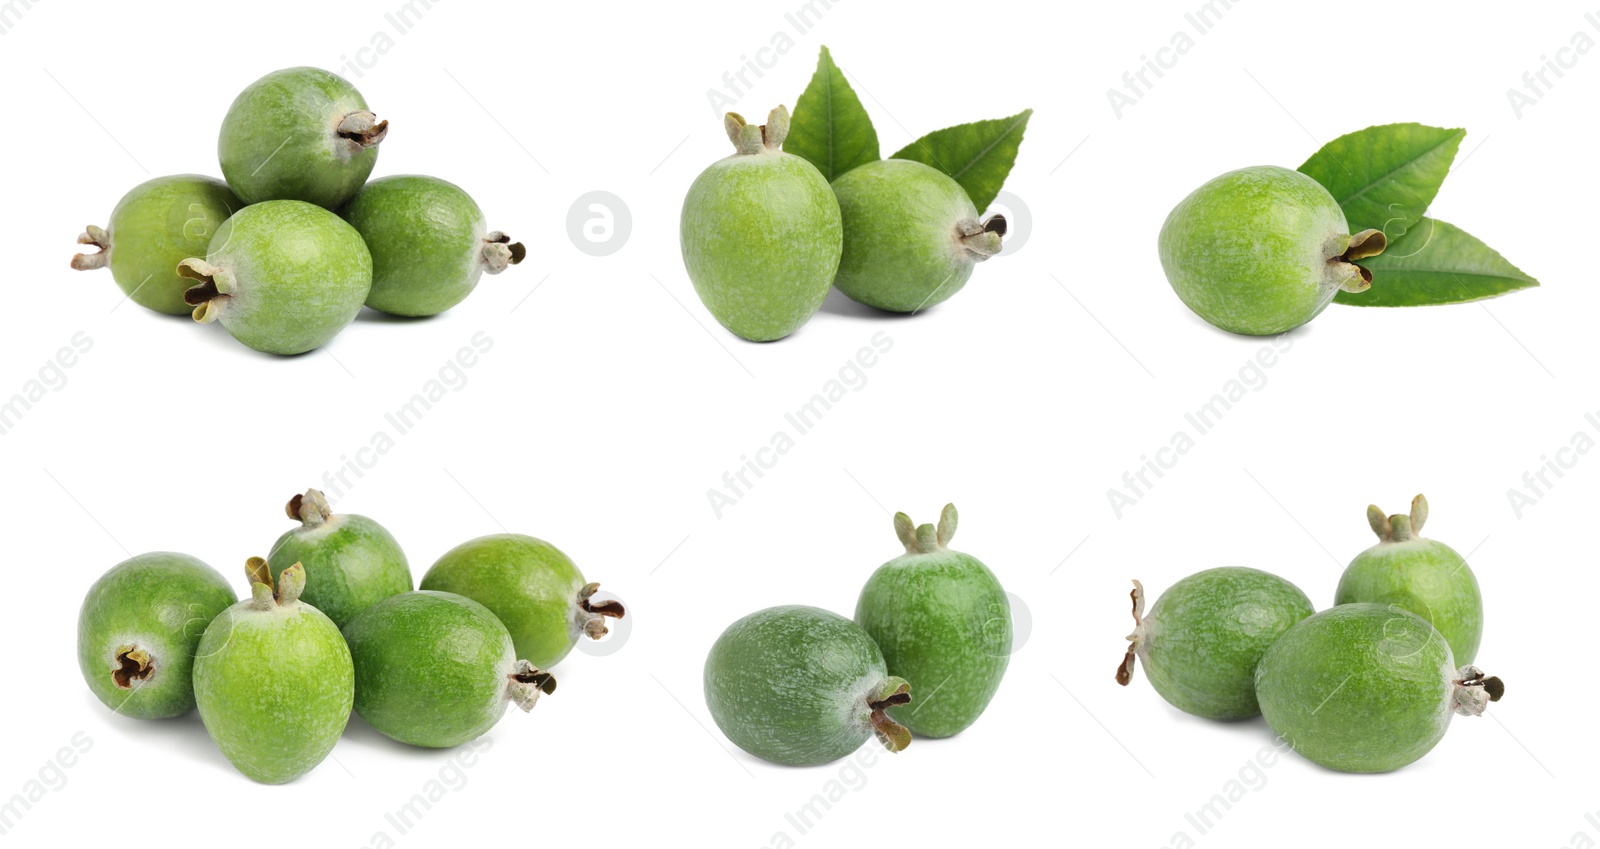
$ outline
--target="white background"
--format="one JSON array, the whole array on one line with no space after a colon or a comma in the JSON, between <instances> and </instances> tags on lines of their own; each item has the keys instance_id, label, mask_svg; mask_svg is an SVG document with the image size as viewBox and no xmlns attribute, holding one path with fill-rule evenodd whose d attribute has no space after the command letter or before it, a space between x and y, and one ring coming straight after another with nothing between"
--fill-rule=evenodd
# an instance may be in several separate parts
<instances>
[{"instance_id":1,"label":"white background","mask_svg":"<svg viewBox=\"0 0 1600 849\"><path fill-rule=\"evenodd\" d=\"M101 840L148 846L181 834L249 846L293 840L343 846L596 841L721 846L959 844L994 838L1136 846L1378 842L1560 846L1600 840L1593 726L1593 523L1600 459L1566 452L1564 476L1518 515L1507 493L1574 439L1597 410L1594 139L1600 56L1562 53L1571 68L1518 116L1506 94L1581 33L1600 42L1583 4L1236 4L1203 36L1183 17L1202 3L1100 4L836 4L803 34L784 15L803 4L435 4L401 34L385 16L403 3L20 4L0 35L5 102L3 398L45 375L55 385L0 437L7 561L1 798L27 791L43 770L51 786L3 836L21 845ZM549 538L630 606L632 635L609 657L575 653L555 669L561 689L529 715L507 715L478 756L400 747L355 720L331 759L287 787L253 786L217 753L197 717L146 723L111 715L83 687L73 655L76 608L94 578L132 553L176 548L215 564L244 592L242 565L287 527L282 502L311 485L387 525L408 549L416 576L454 543L503 528ZM216 172L214 136L232 96L262 73L300 63L345 70L391 127L375 174L434 173L470 189L496 226L527 242L531 257L437 320L397 323L366 314L324 350L289 360L251 353L221 330L124 304L108 274L69 271L74 237L136 183L165 173ZM1273 738L1261 721L1218 726L1169 709L1144 680L1116 687L1132 576L1156 593L1193 570L1234 563L1277 571L1326 606L1344 563L1372 542L1363 513L1369 501L1398 512L1421 490L1434 507L1427 533L1469 554L1487 603L1481 666L1506 680L1509 694L1482 719L1458 719L1431 756L1390 776L1337 775L1289 755L1261 772L1204 834L1189 820ZM885 155L933 128L1037 109L1008 186L1023 247L982 266L955 300L911 319L869 315L836 298L792 339L758 347L724 333L696 300L677 255L677 214L686 186L729 147L707 93L751 56L771 65L733 107L755 117L804 89L826 43L874 115ZM1154 239L1168 209L1201 181L1246 164L1296 165L1337 134L1398 120L1469 129L1434 212L1490 243L1545 285L1486 304L1390 312L1332 307L1292 343L1215 428L1119 518L1107 497L1269 342L1219 333L1187 313L1162 280ZM716 733L700 693L704 651L732 619L776 603L813 603L849 614L865 576L896 552L890 510L930 522L947 499L963 513L957 547L984 558L1031 613L1031 627L989 712L966 733L853 765L784 769L745 756ZM720 519L706 497L880 332L894 347ZM632 237L609 257L581 252L566 232L572 201L599 189L631 209ZM1182 30L1196 43L1120 118L1106 94ZM443 373L456 387L401 436L384 418ZM385 818L443 777L445 791L405 834ZM785 815L840 787L832 806L803 833ZM46 766L78 733L93 743L62 775ZM46 366L80 332L93 347L60 373ZM493 345L469 370L446 365L481 332Z\"/></svg>"}]
</instances>

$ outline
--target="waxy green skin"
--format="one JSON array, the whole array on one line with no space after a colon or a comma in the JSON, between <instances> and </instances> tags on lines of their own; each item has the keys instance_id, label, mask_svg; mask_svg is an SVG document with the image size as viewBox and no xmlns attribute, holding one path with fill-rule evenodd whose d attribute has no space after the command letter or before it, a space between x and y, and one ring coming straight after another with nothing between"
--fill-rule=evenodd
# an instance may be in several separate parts
<instances>
[{"instance_id":1,"label":"waxy green skin","mask_svg":"<svg viewBox=\"0 0 1600 849\"><path fill-rule=\"evenodd\" d=\"M572 560L550 543L524 534L497 534L464 542L442 556L424 576L418 588L460 594L485 606L501 620L513 637L517 656L547 670L563 659L586 633L596 637L605 632L602 616L621 616L621 607L613 602L586 609L582 593L588 584Z\"/></svg>"},{"instance_id":2,"label":"waxy green skin","mask_svg":"<svg viewBox=\"0 0 1600 849\"><path fill-rule=\"evenodd\" d=\"M895 515L895 526L907 553L880 566L862 588L854 618L881 649L889 672L906 680L919 698L911 705L891 708L888 715L920 736L937 738L955 735L975 722L995 695L1008 664L1013 638L1009 599L995 575L977 558L945 547L956 528L956 511L947 504L938 529L928 524L915 529L905 513Z\"/></svg>"},{"instance_id":3,"label":"waxy green skin","mask_svg":"<svg viewBox=\"0 0 1600 849\"><path fill-rule=\"evenodd\" d=\"M393 315L416 317L436 315L460 303L474 290L484 272L497 274L521 260L526 250L500 233L489 233L479 206L463 189L441 179L416 175L398 175L371 181L339 212L363 237L373 257L373 281L366 305Z\"/></svg>"},{"instance_id":4,"label":"waxy green skin","mask_svg":"<svg viewBox=\"0 0 1600 849\"><path fill-rule=\"evenodd\" d=\"M1420 495L1414 500L1411 514L1386 517L1376 506L1369 507L1369 519L1381 542L1358 555L1343 573L1336 592L1335 605L1365 602L1399 606L1427 620L1445 637L1457 664L1466 665L1475 661L1483 631L1483 602L1476 577L1462 556L1445 544L1419 535L1427 514L1427 501Z\"/></svg>"},{"instance_id":5,"label":"waxy green skin","mask_svg":"<svg viewBox=\"0 0 1600 849\"><path fill-rule=\"evenodd\" d=\"M1135 654L1155 689L1168 703L1190 714L1217 720L1240 720L1261 713L1255 689L1255 669L1268 648L1291 627L1315 612L1311 602L1297 586L1273 574L1246 567L1219 567L1192 574L1169 587L1142 618L1142 587L1135 591L1136 630L1129 638L1132 644L1117 677L1121 684L1130 681Z\"/></svg>"},{"instance_id":6,"label":"waxy green skin","mask_svg":"<svg viewBox=\"0 0 1600 849\"><path fill-rule=\"evenodd\" d=\"M315 608L295 598L274 599L270 587L258 582L253 588L256 596L227 608L207 628L198 648L194 669L194 688L200 714L210 735L231 763L249 778L268 785L288 782L313 769L333 749L348 721L354 697L354 674L349 650L337 626ZM260 560L256 578L267 580L265 562ZM303 587L304 571L290 569L284 574L297 577ZM287 578L279 584L281 591L292 585Z\"/></svg>"},{"instance_id":7,"label":"waxy green skin","mask_svg":"<svg viewBox=\"0 0 1600 849\"><path fill-rule=\"evenodd\" d=\"M808 161L779 150L789 117L781 106L763 128L744 124L742 117L729 113L728 130L740 152L712 164L692 183L681 211L680 242L687 273L708 310L728 330L749 341L772 341L791 335L817 312L832 285L839 264L843 236L838 202L824 177Z\"/></svg>"},{"instance_id":8,"label":"waxy green skin","mask_svg":"<svg viewBox=\"0 0 1600 849\"><path fill-rule=\"evenodd\" d=\"M439 748L455 746L483 735L499 721L517 690L519 703L530 710L541 689L532 679L540 676L546 693L554 690L554 679L524 664L521 683L512 638L498 618L481 604L452 593L417 591L389 597L352 620L344 629L355 667L355 711L381 733L406 744Z\"/></svg>"},{"instance_id":9,"label":"waxy green skin","mask_svg":"<svg viewBox=\"0 0 1600 849\"><path fill-rule=\"evenodd\" d=\"M412 591L413 585L407 559L395 538L378 522L357 514L332 514L321 492L314 490L290 500L288 511L303 522L301 526L284 533L273 546L268 563L275 581L284 569L301 562L309 577L301 599L326 614L340 629L364 610L391 596Z\"/></svg>"},{"instance_id":10,"label":"waxy green skin","mask_svg":"<svg viewBox=\"0 0 1600 849\"><path fill-rule=\"evenodd\" d=\"M76 255L71 265L77 270L90 270L108 266L117 285L134 303L157 312L178 315L188 314L193 309L184 302L184 292L193 284L175 271L181 260L204 253L218 227L245 204L219 179L189 174L155 178L132 189L118 203L105 230L92 226L78 239L80 244L99 246L100 252Z\"/></svg>"},{"instance_id":11,"label":"waxy green skin","mask_svg":"<svg viewBox=\"0 0 1600 849\"><path fill-rule=\"evenodd\" d=\"M1385 243L1381 233L1366 230L1353 241L1341 207L1322 185L1304 174L1284 168L1261 166L1230 171L1204 184L1179 203L1167 217L1159 237L1159 255L1169 283L1186 305L1203 319L1224 330L1247 335L1271 335L1299 327L1316 317L1341 289L1363 292L1370 284L1370 275L1340 256L1358 259L1381 252Z\"/></svg>"},{"instance_id":12,"label":"waxy green skin","mask_svg":"<svg viewBox=\"0 0 1600 849\"><path fill-rule=\"evenodd\" d=\"M999 231L985 231L978 221L978 212L963 188L944 173L917 161L887 159L861 165L836 178L832 186L840 206L843 227L843 248L835 285L852 300L886 311L910 313L941 303L957 293L970 279L975 265L1000 251L1005 219L999 219Z\"/></svg>"},{"instance_id":13,"label":"waxy green skin","mask_svg":"<svg viewBox=\"0 0 1600 849\"><path fill-rule=\"evenodd\" d=\"M1287 631L1265 654L1256 673L1256 689L1265 719L1281 738L1308 759L1336 770L1351 772L1387 772L1421 759L1444 736L1453 713L1481 714L1487 702L1499 698L1480 685L1464 684L1463 677L1483 677L1473 666L1458 668L1443 638L1426 622L1408 611L1380 604L1349 604L1331 608L1308 618Z\"/></svg>"},{"instance_id":14,"label":"waxy green skin","mask_svg":"<svg viewBox=\"0 0 1600 849\"><path fill-rule=\"evenodd\" d=\"M906 690L905 681L889 676L882 654L867 633L848 619L815 607L791 605L769 608L746 616L728 627L710 649L704 671L704 693L710 713L723 733L740 748L765 760L788 765L813 765L831 762L851 754L875 733L872 702ZM897 752L910 738L900 728L898 741L885 744Z\"/></svg>"},{"instance_id":15,"label":"waxy green skin","mask_svg":"<svg viewBox=\"0 0 1600 849\"><path fill-rule=\"evenodd\" d=\"M80 609L78 624L78 662L89 689L108 707L122 715L145 719L169 718L185 714L196 705L191 676L195 653L205 629L216 615L237 601L234 592L218 572L194 557L174 552L148 552L123 561L104 574L90 589Z\"/></svg>"},{"instance_id":16,"label":"waxy green skin","mask_svg":"<svg viewBox=\"0 0 1600 849\"><path fill-rule=\"evenodd\" d=\"M198 322L219 321L236 339L255 350L282 355L302 354L328 342L358 315L372 284L372 259L360 235L340 218L318 207L298 201L271 201L246 207L220 226L204 259L192 258L181 263L179 272L197 283L185 294Z\"/></svg>"},{"instance_id":17,"label":"waxy green skin","mask_svg":"<svg viewBox=\"0 0 1600 849\"><path fill-rule=\"evenodd\" d=\"M374 167L387 122L372 121L366 103L354 86L335 74L308 66L279 70L258 79L237 96L224 119L218 143L219 164L228 183L239 197L252 204L270 200L299 200L334 210L348 200L366 181ZM341 126L351 137L341 136Z\"/></svg>"}]
</instances>

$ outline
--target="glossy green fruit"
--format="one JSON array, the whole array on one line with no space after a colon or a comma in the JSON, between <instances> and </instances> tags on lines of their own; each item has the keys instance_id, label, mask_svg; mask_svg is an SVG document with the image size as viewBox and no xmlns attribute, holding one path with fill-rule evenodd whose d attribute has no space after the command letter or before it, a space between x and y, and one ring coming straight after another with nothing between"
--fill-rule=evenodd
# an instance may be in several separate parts
<instances>
[{"instance_id":1,"label":"glossy green fruit","mask_svg":"<svg viewBox=\"0 0 1600 849\"><path fill-rule=\"evenodd\" d=\"M965 285L977 264L1000 252L1007 221L998 214L980 222L975 207L963 188L946 174L923 163L908 160L886 159L861 165L838 177L833 184L843 218L843 249L835 285L853 300L883 310L902 313L916 312L949 299Z\"/></svg>"},{"instance_id":2,"label":"glossy green fruit","mask_svg":"<svg viewBox=\"0 0 1600 849\"><path fill-rule=\"evenodd\" d=\"M789 125L789 114L782 105L770 113L767 126L748 125L740 115L728 113L724 125L738 152L711 165L692 183L681 212L680 239L685 268L699 296L716 319L732 333L751 341L772 341L792 334L816 313L828 293L839 266L842 238L839 204L825 178L808 161L780 150Z\"/></svg>"},{"instance_id":3,"label":"glossy green fruit","mask_svg":"<svg viewBox=\"0 0 1600 849\"><path fill-rule=\"evenodd\" d=\"M450 182L426 176L400 175L368 182L339 213L361 234L373 256L373 281L366 305L393 315L418 317L436 315L460 303L474 290L484 272L495 275L525 258L526 248L499 231L488 231L480 208L468 194Z\"/></svg>"},{"instance_id":4,"label":"glossy green fruit","mask_svg":"<svg viewBox=\"0 0 1600 849\"><path fill-rule=\"evenodd\" d=\"M81 607L78 622L78 662L88 688L109 708L125 716L148 719L174 717L186 713L196 705L191 676L196 648L206 627L219 612L235 602L237 597L220 574L196 558L173 552L150 552L126 560L109 570L91 587Z\"/></svg>"},{"instance_id":5,"label":"glossy green fruit","mask_svg":"<svg viewBox=\"0 0 1600 849\"><path fill-rule=\"evenodd\" d=\"M906 680L919 696L917 704L889 709L889 716L921 737L948 737L966 729L982 714L998 688L1008 664L1013 638L1009 599L995 575L975 557L948 549L959 519L953 505L944 506L937 529L929 523L916 527L905 513L895 514L894 527L906 553L880 566L863 586L854 617L882 651L889 673Z\"/></svg>"},{"instance_id":6,"label":"glossy green fruit","mask_svg":"<svg viewBox=\"0 0 1600 849\"><path fill-rule=\"evenodd\" d=\"M391 596L357 616L344 629L355 667L355 711L381 733L406 744L439 748L455 746L483 735L499 721L511 701L526 711L531 710L540 694L555 691L555 678L516 656L510 634L489 609L465 597L445 592L420 591Z\"/></svg>"},{"instance_id":7,"label":"glossy green fruit","mask_svg":"<svg viewBox=\"0 0 1600 849\"><path fill-rule=\"evenodd\" d=\"M810 606L779 606L752 613L729 626L715 642L705 662L704 687L708 709L719 727L738 747L765 760L788 765L812 765L832 762L853 753L874 733L888 750L898 752L910 744L911 733L888 716L887 709L912 702L908 682L888 674L882 654L864 630L844 617Z\"/></svg>"},{"instance_id":8,"label":"glossy green fruit","mask_svg":"<svg viewBox=\"0 0 1600 849\"><path fill-rule=\"evenodd\" d=\"M1261 713L1255 690L1255 670L1264 653L1286 630L1315 612L1311 602L1299 588L1276 575L1245 567L1219 567L1195 573L1170 586L1144 616L1143 585L1134 580L1133 613L1137 628L1127 637L1131 644L1117 672L1118 684L1130 683L1137 655L1157 693L1176 708L1198 716L1219 720L1239 720Z\"/></svg>"},{"instance_id":9,"label":"glossy green fruit","mask_svg":"<svg viewBox=\"0 0 1600 849\"><path fill-rule=\"evenodd\" d=\"M364 185L376 162L378 146L387 134L388 121L378 121L358 91L350 83L333 73L307 66L274 71L251 84L235 99L223 122L218 144L221 170L237 196L252 204L270 200L299 200L335 210Z\"/></svg>"},{"instance_id":10,"label":"glossy green fruit","mask_svg":"<svg viewBox=\"0 0 1600 849\"><path fill-rule=\"evenodd\" d=\"M98 248L96 252L76 255L70 265L80 271L109 267L117 284L130 300L151 310L175 315L188 314L193 309L184 302L184 292L192 284L175 271L181 260L203 253L220 225L244 205L222 181L198 175L178 175L152 179L129 191L114 208L107 229L89 225L77 243Z\"/></svg>"},{"instance_id":11,"label":"glossy green fruit","mask_svg":"<svg viewBox=\"0 0 1600 849\"><path fill-rule=\"evenodd\" d=\"M290 356L320 347L351 322L360 311L372 283L372 259L360 235L343 220L321 208L298 201L271 201L248 206L223 223L212 240L206 258L187 258L177 267L180 275L198 283L184 293L198 323L219 322L239 341L256 350Z\"/></svg>"},{"instance_id":12,"label":"glossy green fruit","mask_svg":"<svg viewBox=\"0 0 1600 849\"><path fill-rule=\"evenodd\" d=\"M360 613L386 598L412 590L412 579L406 557L394 537L374 520L357 514L334 514L321 491L310 489L303 495L295 495L287 504L286 513L302 525L283 534L274 545L267 561L275 581L286 568L301 563L309 576L301 599L321 611L341 628Z\"/></svg>"},{"instance_id":13,"label":"glossy green fruit","mask_svg":"<svg viewBox=\"0 0 1600 849\"><path fill-rule=\"evenodd\" d=\"M600 585L586 582L574 563L553 545L530 536L500 533L462 543L442 556L421 580L420 589L460 594L487 607L503 622L514 640L517 656L547 670L566 656L582 636L597 640L609 632L604 618L621 618L626 610L616 601L595 601L592 597Z\"/></svg>"},{"instance_id":14,"label":"glossy green fruit","mask_svg":"<svg viewBox=\"0 0 1600 849\"><path fill-rule=\"evenodd\" d=\"M1420 493L1413 501L1409 515L1386 516L1376 505L1368 507L1368 520L1381 542L1358 555L1343 573L1336 592L1335 605L1363 602L1398 605L1430 622L1445 638L1458 665L1472 664L1479 647L1483 628L1483 605L1478 583L1466 561L1448 545L1419 536L1428 514L1428 503Z\"/></svg>"},{"instance_id":15,"label":"glossy green fruit","mask_svg":"<svg viewBox=\"0 0 1600 849\"><path fill-rule=\"evenodd\" d=\"M1340 605L1310 617L1292 627L1265 653L1256 674L1256 689L1265 719L1284 741L1309 760L1345 772L1392 772L1424 756L1443 737L1453 714L1481 715L1490 701L1498 701L1505 691L1502 682L1467 664L1458 669L1443 638L1425 620L1397 607L1374 604Z\"/></svg>"},{"instance_id":16,"label":"glossy green fruit","mask_svg":"<svg viewBox=\"0 0 1600 849\"><path fill-rule=\"evenodd\" d=\"M253 597L229 607L209 624L199 644L194 669L194 687L201 718L214 741L232 764L252 780L270 784L286 783L311 770L332 751L348 721L354 697L354 676L350 652L337 626L317 609L299 600L307 578L302 567L285 569L275 590L265 559L251 557L247 570Z\"/></svg>"},{"instance_id":17,"label":"glossy green fruit","mask_svg":"<svg viewBox=\"0 0 1600 849\"><path fill-rule=\"evenodd\" d=\"M1178 204L1167 217L1159 237L1160 258L1169 283L1186 305L1203 319L1224 330L1247 335L1272 335L1298 327L1318 316L1340 290L1359 293L1369 288L1372 274L1352 261L1380 254L1386 245L1384 234L1374 229L1352 235L1340 206L1324 187L1308 176L1289 169L1262 165L1228 172L1202 185Z\"/></svg>"}]
</instances>

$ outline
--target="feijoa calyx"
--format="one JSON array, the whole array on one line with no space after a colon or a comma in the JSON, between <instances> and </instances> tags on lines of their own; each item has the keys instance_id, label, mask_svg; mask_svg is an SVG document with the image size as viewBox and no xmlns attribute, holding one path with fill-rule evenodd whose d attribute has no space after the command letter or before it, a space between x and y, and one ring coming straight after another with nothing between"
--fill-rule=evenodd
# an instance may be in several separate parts
<instances>
[{"instance_id":1,"label":"feijoa calyx","mask_svg":"<svg viewBox=\"0 0 1600 849\"><path fill-rule=\"evenodd\" d=\"M810 606L779 606L752 613L729 626L711 647L704 669L704 693L710 713L722 732L741 749L766 760L787 765L816 765L848 756L874 735L891 751L898 752L910 744L911 733L888 715L889 710L912 703L909 683L888 673L881 651L864 630L842 616Z\"/></svg>"},{"instance_id":2,"label":"feijoa calyx","mask_svg":"<svg viewBox=\"0 0 1600 849\"><path fill-rule=\"evenodd\" d=\"M1305 594L1291 582L1270 573L1245 567L1218 567L1193 574L1168 587L1145 614L1144 590L1135 580L1132 601L1135 629L1127 638L1130 644L1115 677L1124 686L1131 681L1137 656L1154 688L1168 703L1186 712L1211 719L1236 720L1254 716L1262 712L1255 693L1257 665L1270 646L1292 626L1315 611Z\"/></svg>"},{"instance_id":3,"label":"feijoa calyx","mask_svg":"<svg viewBox=\"0 0 1600 849\"><path fill-rule=\"evenodd\" d=\"M295 563L301 564L309 576L301 599L324 613L341 628L364 610L391 596L412 591L412 579L406 557L394 537L378 522L358 514L335 514L321 490L311 489L290 499L285 510L300 526L284 533L273 546L267 562L275 579Z\"/></svg>"},{"instance_id":4,"label":"feijoa calyx","mask_svg":"<svg viewBox=\"0 0 1600 849\"><path fill-rule=\"evenodd\" d=\"M895 514L894 528L906 552L880 566L869 578L859 597L854 618L882 651L889 674L905 679L919 696L917 703L889 708L889 716L922 737L947 737L960 732L977 720L997 691L1008 664L1013 638L1009 597L992 571L975 557L948 548L959 521L954 505L945 505L938 525L915 526L905 513Z\"/></svg>"}]
</instances>

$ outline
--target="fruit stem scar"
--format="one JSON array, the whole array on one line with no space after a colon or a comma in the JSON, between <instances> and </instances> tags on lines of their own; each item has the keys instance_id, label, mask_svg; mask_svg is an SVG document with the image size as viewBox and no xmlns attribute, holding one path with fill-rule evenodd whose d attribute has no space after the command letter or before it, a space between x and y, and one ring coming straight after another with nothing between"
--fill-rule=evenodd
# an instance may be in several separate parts
<instances>
[{"instance_id":1,"label":"fruit stem scar","mask_svg":"<svg viewBox=\"0 0 1600 849\"><path fill-rule=\"evenodd\" d=\"M317 527L333 517L332 510L323 493L315 489L308 489L305 494L295 494L286 505L286 512L290 518L300 521L307 527Z\"/></svg>"},{"instance_id":2,"label":"fruit stem scar","mask_svg":"<svg viewBox=\"0 0 1600 849\"><path fill-rule=\"evenodd\" d=\"M78 237L77 244L96 247L96 252L75 255L71 262L71 267L76 270L91 270L104 267L108 264L111 239L106 230L94 225L89 225L83 234Z\"/></svg>"},{"instance_id":3,"label":"fruit stem scar","mask_svg":"<svg viewBox=\"0 0 1600 849\"><path fill-rule=\"evenodd\" d=\"M882 692L884 688L892 687L888 694L875 699L869 696L867 702L870 711L869 720L877 737L884 746L892 752L903 751L911 743L911 734L909 730L889 717L886 712L888 708L908 704L912 701L909 684L902 679L892 678L887 680L879 687L878 692Z\"/></svg>"},{"instance_id":4,"label":"fruit stem scar","mask_svg":"<svg viewBox=\"0 0 1600 849\"><path fill-rule=\"evenodd\" d=\"M959 221L956 226L956 236L970 261L981 262L999 253L1003 247L1002 238L1007 231L1008 225L1004 215L996 214L981 222L970 218Z\"/></svg>"},{"instance_id":5,"label":"fruit stem scar","mask_svg":"<svg viewBox=\"0 0 1600 849\"><path fill-rule=\"evenodd\" d=\"M1505 691L1504 684L1498 677L1488 676L1480 669L1471 665L1460 667L1454 682L1453 708L1456 714L1474 716L1483 715L1488 703L1500 701Z\"/></svg>"},{"instance_id":6,"label":"fruit stem scar","mask_svg":"<svg viewBox=\"0 0 1600 849\"><path fill-rule=\"evenodd\" d=\"M351 154L379 144L387 136L388 120L378 121L375 114L369 111L359 111L345 115L336 128L336 134L352 144Z\"/></svg>"},{"instance_id":7,"label":"fruit stem scar","mask_svg":"<svg viewBox=\"0 0 1600 849\"><path fill-rule=\"evenodd\" d=\"M586 636L597 640L610 632L604 621L607 617L620 619L625 616L625 607L615 599L602 600L598 602L590 601L600 585L596 582L585 585L579 592L577 601L580 612L580 621Z\"/></svg>"},{"instance_id":8,"label":"fruit stem scar","mask_svg":"<svg viewBox=\"0 0 1600 849\"><path fill-rule=\"evenodd\" d=\"M509 266L519 264L526 256L526 249L522 243L513 243L505 233L497 231L486 234L481 259L487 272L492 275L501 273Z\"/></svg>"},{"instance_id":9,"label":"fruit stem scar","mask_svg":"<svg viewBox=\"0 0 1600 849\"><path fill-rule=\"evenodd\" d=\"M190 258L182 261L177 268L178 275L184 278L199 281L199 285L186 289L183 302L195 308L192 315L196 322L207 323L216 320L229 297L228 292L232 287L221 267L214 266L199 258Z\"/></svg>"},{"instance_id":10,"label":"fruit stem scar","mask_svg":"<svg viewBox=\"0 0 1600 849\"><path fill-rule=\"evenodd\" d=\"M507 696L525 712L531 711L541 694L549 695L556 690L556 680L551 673L540 670L525 660L518 660L512 673L508 674Z\"/></svg>"},{"instance_id":11,"label":"fruit stem scar","mask_svg":"<svg viewBox=\"0 0 1600 849\"><path fill-rule=\"evenodd\" d=\"M1356 293L1365 291L1370 287L1373 277L1369 269L1355 264L1356 260L1368 258L1381 254L1387 246L1387 238L1381 230L1367 229L1349 237L1342 250L1334 243L1328 251L1331 255L1328 262L1340 279L1340 288L1346 291Z\"/></svg>"},{"instance_id":12,"label":"fruit stem scar","mask_svg":"<svg viewBox=\"0 0 1600 849\"><path fill-rule=\"evenodd\" d=\"M133 689L133 682L148 680L155 672L155 662L148 652L133 645L125 645L117 647L115 658L118 666L112 673L114 684L121 689Z\"/></svg>"},{"instance_id":13,"label":"fruit stem scar","mask_svg":"<svg viewBox=\"0 0 1600 849\"><path fill-rule=\"evenodd\" d=\"M1134 588L1131 592L1132 612L1136 628L1126 638L1130 643L1122 661L1118 666L1115 678L1118 684L1126 687L1131 681L1135 663L1136 651L1142 638L1144 628L1143 626L1144 596L1141 583L1136 579L1132 581Z\"/></svg>"},{"instance_id":14,"label":"fruit stem scar","mask_svg":"<svg viewBox=\"0 0 1600 849\"><path fill-rule=\"evenodd\" d=\"M740 114L730 112L725 114L724 127L730 139L740 155L753 155L768 151L779 151L789 132L790 119L787 107L780 105L769 113L767 125L750 125Z\"/></svg>"}]
</instances>

